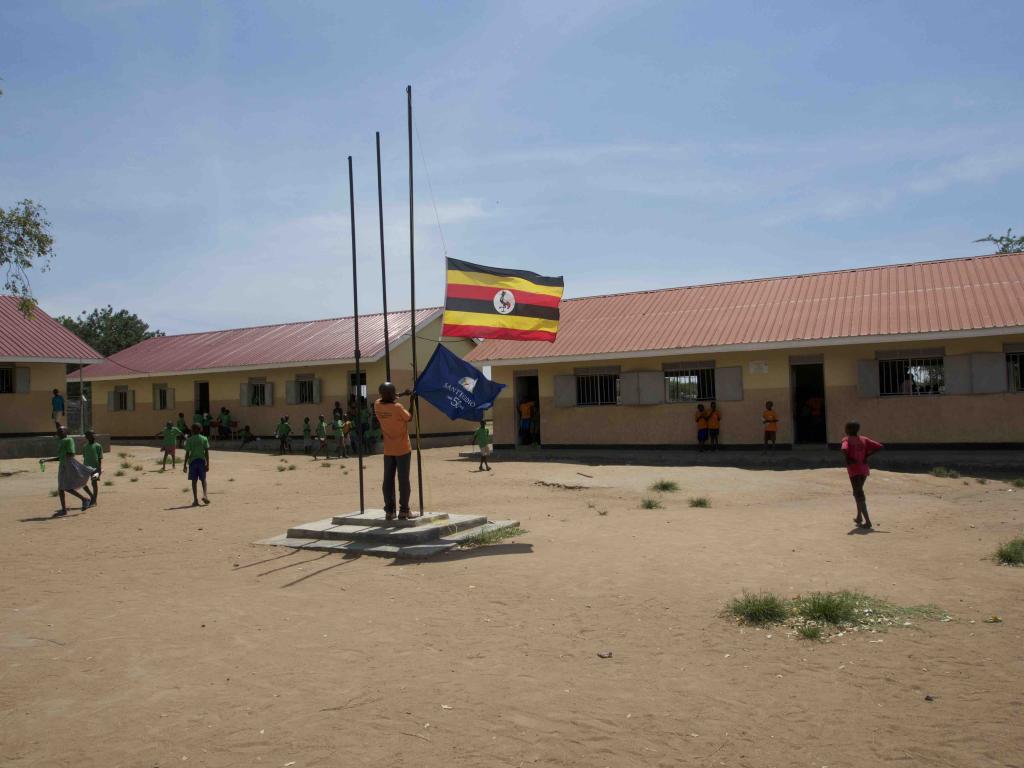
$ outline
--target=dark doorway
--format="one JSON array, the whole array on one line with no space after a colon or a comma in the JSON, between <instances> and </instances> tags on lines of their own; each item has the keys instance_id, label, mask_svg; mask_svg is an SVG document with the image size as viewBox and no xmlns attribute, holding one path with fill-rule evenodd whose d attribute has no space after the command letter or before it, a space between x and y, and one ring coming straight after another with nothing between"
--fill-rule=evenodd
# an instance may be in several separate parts
<instances>
[{"instance_id":1,"label":"dark doorway","mask_svg":"<svg viewBox=\"0 0 1024 768\"><path fill-rule=\"evenodd\" d=\"M517 445L541 444L539 390L538 377L534 375L515 376L515 418L517 441Z\"/></svg>"},{"instance_id":2,"label":"dark doorway","mask_svg":"<svg viewBox=\"0 0 1024 768\"><path fill-rule=\"evenodd\" d=\"M208 382L195 382L194 387L194 393L195 411L201 414L210 413L209 386Z\"/></svg>"},{"instance_id":3,"label":"dark doorway","mask_svg":"<svg viewBox=\"0 0 1024 768\"><path fill-rule=\"evenodd\" d=\"M791 364L791 378L793 397L794 431L794 442L798 444L823 444L827 442L824 371L822 363Z\"/></svg>"}]
</instances>

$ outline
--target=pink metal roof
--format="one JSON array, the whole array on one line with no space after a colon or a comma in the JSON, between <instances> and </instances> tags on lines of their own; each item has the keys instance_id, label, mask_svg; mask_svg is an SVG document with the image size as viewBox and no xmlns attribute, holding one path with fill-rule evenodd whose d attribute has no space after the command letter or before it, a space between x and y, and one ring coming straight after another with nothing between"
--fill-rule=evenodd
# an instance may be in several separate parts
<instances>
[{"instance_id":1,"label":"pink metal roof","mask_svg":"<svg viewBox=\"0 0 1024 768\"><path fill-rule=\"evenodd\" d=\"M565 300L561 306L560 329L555 343L485 340L466 357L477 362L556 358L676 350L940 332L1024 327L1024 253L1017 253L867 268Z\"/></svg>"},{"instance_id":2,"label":"pink metal roof","mask_svg":"<svg viewBox=\"0 0 1024 768\"><path fill-rule=\"evenodd\" d=\"M19 300L16 296L0 295L0 360L21 359L36 359L62 362L95 361L103 359L101 355L78 337L40 309L34 311L32 319L26 318L18 309Z\"/></svg>"},{"instance_id":3,"label":"pink metal roof","mask_svg":"<svg viewBox=\"0 0 1024 768\"><path fill-rule=\"evenodd\" d=\"M152 338L110 356L104 362L84 368L84 379L170 373L216 369L249 368L301 363L324 363L354 359L354 326L352 317L340 318ZM361 358L371 361L384 355L384 314L360 315L359 324ZM405 339L410 329L410 312L388 313L389 335L392 345ZM417 327L421 328L440 314L440 307L417 310Z\"/></svg>"}]
</instances>

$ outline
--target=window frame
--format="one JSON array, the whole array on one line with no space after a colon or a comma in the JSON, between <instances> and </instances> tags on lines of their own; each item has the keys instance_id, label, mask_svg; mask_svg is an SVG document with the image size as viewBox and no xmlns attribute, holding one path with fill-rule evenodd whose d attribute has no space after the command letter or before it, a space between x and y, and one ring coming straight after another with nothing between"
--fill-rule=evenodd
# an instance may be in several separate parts
<instances>
[{"instance_id":1,"label":"window frame","mask_svg":"<svg viewBox=\"0 0 1024 768\"><path fill-rule=\"evenodd\" d=\"M1007 351L1005 355L1007 374L1007 391L1011 393L1024 393L1024 351Z\"/></svg>"},{"instance_id":2,"label":"window frame","mask_svg":"<svg viewBox=\"0 0 1024 768\"><path fill-rule=\"evenodd\" d=\"M0 365L0 394L17 394L17 373L14 365ZM3 388L3 379L9 376L9 389Z\"/></svg>"},{"instance_id":3,"label":"window frame","mask_svg":"<svg viewBox=\"0 0 1024 768\"><path fill-rule=\"evenodd\" d=\"M126 386L116 386L113 391L114 411L117 412L128 412L128 404L129 388Z\"/></svg>"},{"instance_id":4,"label":"window frame","mask_svg":"<svg viewBox=\"0 0 1024 768\"><path fill-rule=\"evenodd\" d=\"M300 376L295 379L295 396L296 404L304 405L311 404L315 404L315 395L314 378L311 376ZM308 392L308 397L303 394Z\"/></svg>"},{"instance_id":5,"label":"window frame","mask_svg":"<svg viewBox=\"0 0 1024 768\"><path fill-rule=\"evenodd\" d=\"M589 407L616 406L621 403L621 376L619 372L596 371L592 372L575 372L576 407ZM592 393L596 395L592 402L581 402L581 394L587 395ZM614 395L610 394L610 390L614 390Z\"/></svg>"},{"instance_id":6,"label":"window frame","mask_svg":"<svg viewBox=\"0 0 1024 768\"><path fill-rule=\"evenodd\" d=\"M877 360L878 372L878 389L879 397L904 397L939 396L945 394L945 354L924 354L920 355L909 354L898 356L887 356ZM937 376L938 382L925 387L915 383L914 369L927 371L930 379Z\"/></svg>"},{"instance_id":7,"label":"window frame","mask_svg":"<svg viewBox=\"0 0 1024 768\"><path fill-rule=\"evenodd\" d=\"M265 380L261 381L251 380L249 383L249 402L247 405L251 407L267 407L266 387L267 383Z\"/></svg>"},{"instance_id":8,"label":"window frame","mask_svg":"<svg viewBox=\"0 0 1024 768\"><path fill-rule=\"evenodd\" d=\"M714 401L716 397L716 369L713 363L680 363L667 365L663 369L665 402L673 404L691 404L704 401ZM693 378L695 391L694 396L673 397L671 393L672 383L670 379L682 377Z\"/></svg>"}]
</instances>

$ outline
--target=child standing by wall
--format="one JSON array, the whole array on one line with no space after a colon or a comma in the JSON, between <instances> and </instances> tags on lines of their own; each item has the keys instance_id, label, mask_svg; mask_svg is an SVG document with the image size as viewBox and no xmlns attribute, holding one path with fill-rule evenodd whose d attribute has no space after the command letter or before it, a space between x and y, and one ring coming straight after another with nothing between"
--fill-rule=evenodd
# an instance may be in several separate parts
<instances>
[{"instance_id":1,"label":"child standing by wall","mask_svg":"<svg viewBox=\"0 0 1024 768\"><path fill-rule=\"evenodd\" d=\"M841 449L844 454L853 494L857 507L857 514L854 521L861 529L872 529L872 524L868 512L864 490L864 486L870 471L867 458L883 448L881 444L867 437L859 436L860 424L855 421L846 422L845 429L846 437L842 440Z\"/></svg>"},{"instance_id":2,"label":"child standing by wall","mask_svg":"<svg viewBox=\"0 0 1024 768\"><path fill-rule=\"evenodd\" d=\"M327 446L327 424L324 415L321 414L315 430L316 440L313 450L313 458L316 460L320 452L324 452L325 458L329 458Z\"/></svg>"},{"instance_id":3,"label":"child standing by wall","mask_svg":"<svg viewBox=\"0 0 1024 768\"><path fill-rule=\"evenodd\" d=\"M703 404L698 404L694 417L697 429L698 450L702 452L706 449L706 444L708 437L708 420L707 413Z\"/></svg>"},{"instance_id":4,"label":"child standing by wall","mask_svg":"<svg viewBox=\"0 0 1024 768\"><path fill-rule=\"evenodd\" d=\"M707 416L708 430L711 450L717 450L719 443L721 417L721 413L717 408L716 402L712 401Z\"/></svg>"},{"instance_id":5,"label":"child standing by wall","mask_svg":"<svg viewBox=\"0 0 1024 768\"><path fill-rule=\"evenodd\" d=\"M765 404L765 409L762 414L762 420L764 432L764 443L762 453L766 452L770 445L773 451L776 444L776 439L778 423L778 417L774 409L774 403L768 400Z\"/></svg>"}]
</instances>

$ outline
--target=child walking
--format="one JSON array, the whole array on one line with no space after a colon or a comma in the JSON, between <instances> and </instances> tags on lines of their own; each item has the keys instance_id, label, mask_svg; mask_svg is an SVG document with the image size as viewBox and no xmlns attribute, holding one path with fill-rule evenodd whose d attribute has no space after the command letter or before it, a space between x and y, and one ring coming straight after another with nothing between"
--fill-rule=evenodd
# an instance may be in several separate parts
<instances>
[{"instance_id":1,"label":"child walking","mask_svg":"<svg viewBox=\"0 0 1024 768\"><path fill-rule=\"evenodd\" d=\"M167 421L164 429L157 433L157 437L162 437L162 448L163 456L161 472L165 471L168 455L172 460L172 469L176 469L176 450L178 439L183 433L169 421Z\"/></svg>"},{"instance_id":2,"label":"child walking","mask_svg":"<svg viewBox=\"0 0 1024 768\"><path fill-rule=\"evenodd\" d=\"M862 529L871 529L872 525L867 508L864 486L869 473L868 458L883 448L881 444L869 438L859 435L860 424L855 421L846 422L845 429L846 437L842 440L841 449L844 454L853 494L856 501L857 513L854 523Z\"/></svg>"},{"instance_id":3,"label":"child walking","mask_svg":"<svg viewBox=\"0 0 1024 768\"><path fill-rule=\"evenodd\" d=\"M475 431L472 437L472 442L479 447L480 453L480 463L477 471L492 471L487 459L491 452L490 436L486 426L486 422L482 419L479 424L479 428Z\"/></svg>"},{"instance_id":4,"label":"child walking","mask_svg":"<svg viewBox=\"0 0 1024 768\"><path fill-rule=\"evenodd\" d=\"M191 436L186 440L185 455L183 465L183 472L187 472L192 485L193 507L199 506L199 499L197 495L197 482L201 482L203 491L202 502L208 506L210 502L207 495L207 474L210 468L210 454L209 439L202 432L202 425L197 423L192 425Z\"/></svg>"},{"instance_id":5,"label":"child walking","mask_svg":"<svg viewBox=\"0 0 1024 768\"><path fill-rule=\"evenodd\" d=\"M57 457L40 460L40 464L48 462L59 462L58 487L61 509L55 516L60 517L67 516L66 493L69 493L82 501L82 511L86 510L93 504L95 500L89 487L89 483L94 471L75 460L75 448L74 439L69 436L65 427L58 424L56 434L58 441ZM88 498L78 492L78 488L85 488Z\"/></svg>"},{"instance_id":6,"label":"child walking","mask_svg":"<svg viewBox=\"0 0 1024 768\"><path fill-rule=\"evenodd\" d=\"M92 505L95 506L98 502L98 481L102 471L102 463L103 449L101 444L97 442L93 431L86 431L85 436L86 440L82 450L83 464L93 472L91 479L92 495L93 496Z\"/></svg>"}]
</instances>

